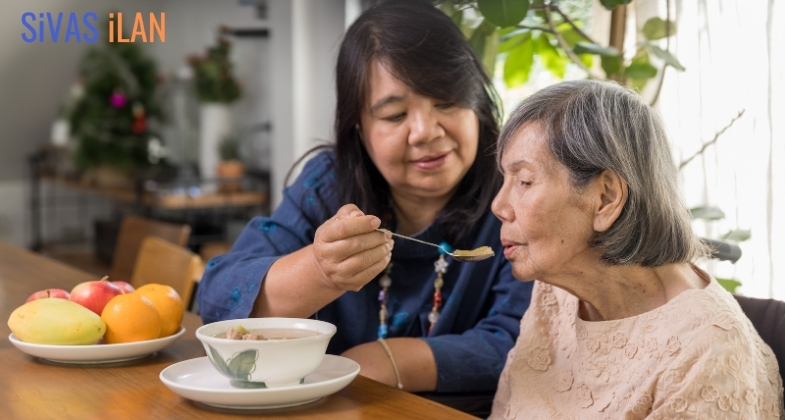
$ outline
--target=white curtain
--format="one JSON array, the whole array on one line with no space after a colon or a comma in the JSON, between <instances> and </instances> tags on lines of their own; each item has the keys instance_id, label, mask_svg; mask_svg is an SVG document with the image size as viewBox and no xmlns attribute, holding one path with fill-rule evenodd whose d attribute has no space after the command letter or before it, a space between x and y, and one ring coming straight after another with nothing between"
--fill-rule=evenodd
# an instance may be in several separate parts
<instances>
[{"instance_id":1,"label":"white curtain","mask_svg":"<svg viewBox=\"0 0 785 420\"><path fill-rule=\"evenodd\" d=\"M744 255L735 265L725 262L710 262L705 266L715 277L734 278L743 283L740 292L749 296L785 299L785 80L785 2L772 0L671 0L670 9L679 29L669 48L686 68L684 72L668 69L657 106L674 141L674 151L680 162L696 153L743 110L743 115L699 156L681 170L681 180L688 206L709 205L719 207L726 215L725 219L706 223L695 221L695 228L701 236L717 238L732 229L751 229L751 239L740 244ZM658 15L665 17L665 0L658 0Z\"/></svg>"}]
</instances>

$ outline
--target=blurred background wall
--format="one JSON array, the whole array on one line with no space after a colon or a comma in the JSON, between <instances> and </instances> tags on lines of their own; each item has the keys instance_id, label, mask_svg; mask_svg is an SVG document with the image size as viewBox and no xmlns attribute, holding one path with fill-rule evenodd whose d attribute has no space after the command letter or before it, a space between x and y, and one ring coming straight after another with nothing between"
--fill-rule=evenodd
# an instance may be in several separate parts
<instances>
[{"instance_id":1,"label":"blurred background wall","mask_svg":"<svg viewBox=\"0 0 785 420\"><path fill-rule=\"evenodd\" d=\"M157 61L161 75L174 79L187 68L186 56L203 52L206 46L214 43L220 25L243 29L268 28L268 38L229 37L233 45L232 58L245 94L233 105L236 123L247 127L269 123L270 131L252 133L249 148L258 166L271 171L271 189L273 205L279 201L283 178L294 160L312 146L330 139L334 105L334 65L338 45L346 24L346 8L360 13L356 2L340 0L138 0L29 0L0 0L0 149L0 239L24 246L30 243L29 185L30 173L26 158L49 141L52 123L76 79L79 61L88 48L96 44L69 42L24 43L20 38L23 28L19 20L24 12L96 12L102 21L110 11L121 11L128 15L136 11L166 13L166 43L145 44L143 48ZM92 214L77 214L77 209L61 208L58 217L66 222L65 230L70 219L79 228L78 220L98 216L110 210L90 205ZM181 144L170 147L175 161L186 153ZM63 232L45 232L45 236L57 236Z\"/></svg>"}]
</instances>

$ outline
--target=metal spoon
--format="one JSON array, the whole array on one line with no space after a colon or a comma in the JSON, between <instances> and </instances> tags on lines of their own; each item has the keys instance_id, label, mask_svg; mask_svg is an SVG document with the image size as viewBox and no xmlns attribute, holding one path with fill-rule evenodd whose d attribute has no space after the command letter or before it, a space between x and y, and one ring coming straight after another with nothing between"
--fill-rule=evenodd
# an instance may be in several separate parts
<instances>
[{"instance_id":1,"label":"metal spoon","mask_svg":"<svg viewBox=\"0 0 785 420\"><path fill-rule=\"evenodd\" d=\"M450 252L440 245L424 241L403 235L397 234L385 229L375 229L378 231L384 233L389 233L393 236L409 240L438 248L457 261L470 262L480 261L494 256L495 254L492 248L487 246L483 246L472 250L457 250Z\"/></svg>"}]
</instances>

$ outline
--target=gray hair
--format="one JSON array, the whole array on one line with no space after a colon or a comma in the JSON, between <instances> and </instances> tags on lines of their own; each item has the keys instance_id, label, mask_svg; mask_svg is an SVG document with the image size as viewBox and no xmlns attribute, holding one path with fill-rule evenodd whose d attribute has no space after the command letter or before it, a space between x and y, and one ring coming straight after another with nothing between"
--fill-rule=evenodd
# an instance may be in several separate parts
<instances>
[{"instance_id":1,"label":"gray hair","mask_svg":"<svg viewBox=\"0 0 785 420\"><path fill-rule=\"evenodd\" d=\"M688 262L707 253L705 247L691 229L691 217L681 198L677 179L678 174L662 121L637 94L614 83L584 80L560 83L540 91L520 103L513 112L501 132L497 154L499 164L511 138L527 124L535 124L544 131L551 154L569 171L572 187L580 189L601 172L608 170L619 175L628 184L628 198L619 217L608 230L596 233L589 245L604 250L602 261L616 265L639 264L643 266L654 267L672 263Z\"/></svg>"}]
</instances>

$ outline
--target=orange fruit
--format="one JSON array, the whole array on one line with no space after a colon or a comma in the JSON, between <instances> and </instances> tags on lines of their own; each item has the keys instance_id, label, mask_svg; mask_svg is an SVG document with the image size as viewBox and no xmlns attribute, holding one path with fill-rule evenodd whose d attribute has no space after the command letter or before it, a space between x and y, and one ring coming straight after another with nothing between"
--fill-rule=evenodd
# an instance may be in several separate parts
<instances>
[{"instance_id":1,"label":"orange fruit","mask_svg":"<svg viewBox=\"0 0 785 420\"><path fill-rule=\"evenodd\" d=\"M104 339L107 344L135 342L159 338L162 325L161 317L152 302L144 295L133 293L129 293L116 296L109 301L103 310L101 317L107 327Z\"/></svg>"},{"instance_id":2,"label":"orange fruit","mask_svg":"<svg viewBox=\"0 0 785 420\"><path fill-rule=\"evenodd\" d=\"M160 337L170 336L179 330L184 314L184 304L178 293L170 286L158 284L148 284L138 288L134 293L140 294L149 298L157 310L162 320L162 325Z\"/></svg>"}]
</instances>

